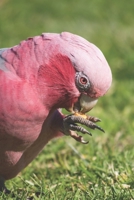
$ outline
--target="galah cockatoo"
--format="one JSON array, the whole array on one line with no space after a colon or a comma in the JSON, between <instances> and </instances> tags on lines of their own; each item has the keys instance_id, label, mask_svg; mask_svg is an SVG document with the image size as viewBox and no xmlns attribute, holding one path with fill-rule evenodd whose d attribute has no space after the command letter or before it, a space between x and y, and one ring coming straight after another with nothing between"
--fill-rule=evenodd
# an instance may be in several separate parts
<instances>
[{"instance_id":1,"label":"galah cockatoo","mask_svg":"<svg viewBox=\"0 0 134 200\"><path fill-rule=\"evenodd\" d=\"M112 76L110 68L103 54L96 46L79 36L66 32L59 34L46 33L39 36L31 37L17 45L10 48L5 48L0 50L0 190L5 189L4 181L13 178L32 161L52 138L65 135L69 135L79 142L86 143L81 136L76 133L78 131L82 133L90 133L80 125L83 124L93 129L97 128L103 131L96 123L99 119L92 117L86 117L85 113L92 109L96 103L99 97L103 96L106 93L110 86L112 81ZM73 113L65 117L60 111L59 108L64 108Z\"/></svg>"}]
</instances>

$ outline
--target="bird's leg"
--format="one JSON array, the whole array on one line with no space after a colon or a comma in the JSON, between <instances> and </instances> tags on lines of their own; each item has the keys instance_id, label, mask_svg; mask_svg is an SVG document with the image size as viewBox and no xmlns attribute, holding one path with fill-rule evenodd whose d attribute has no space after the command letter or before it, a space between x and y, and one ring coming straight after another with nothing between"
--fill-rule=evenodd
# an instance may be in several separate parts
<instances>
[{"instance_id":1,"label":"bird's leg","mask_svg":"<svg viewBox=\"0 0 134 200\"><path fill-rule=\"evenodd\" d=\"M0 177L0 192L5 192L3 193L9 194L11 192L6 188L5 184L5 181L3 177Z\"/></svg>"},{"instance_id":2,"label":"bird's leg","mask_svg":"<svg viewBox=\"0 0 134 200\"><path fill-rule=\"evenodd\" d=\"M80 132L84 134L87 134L92 135L91 133L81 126L79 125L77 125L77 123L83 125L84 125L92 129L97 129L103 132L105 131L102 128L96 124L95 123L101 120L99 120L99 119L95 117L87 116L85 114L81 114L77 113L78 114L73 114L66 116L63 120L64 133L65 135L69 135L75 139L76 140L84 144L86 144L89 142L84 141L81 135L80 137L76 132L73 131L77 131Z\"/></svg>"}]
</instances>

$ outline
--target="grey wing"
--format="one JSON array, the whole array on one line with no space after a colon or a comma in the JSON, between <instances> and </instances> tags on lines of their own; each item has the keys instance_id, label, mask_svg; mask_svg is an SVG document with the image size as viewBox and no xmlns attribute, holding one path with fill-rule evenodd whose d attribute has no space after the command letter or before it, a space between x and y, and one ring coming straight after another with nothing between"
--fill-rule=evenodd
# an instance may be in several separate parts
<instances>
[{"instance_id":1,"label":"grey wing","mask_svg":"<svg viewBox=\"0 0 134 200\"><path fill-rule=\"evenodd\" d=\"M4 71L8 71L8 69L6 67L5 62L6 62L2 55L4 51L5 51L9 48L3 48L1 49L0 50L0 70Z\"/></svg>"}]
</instances>

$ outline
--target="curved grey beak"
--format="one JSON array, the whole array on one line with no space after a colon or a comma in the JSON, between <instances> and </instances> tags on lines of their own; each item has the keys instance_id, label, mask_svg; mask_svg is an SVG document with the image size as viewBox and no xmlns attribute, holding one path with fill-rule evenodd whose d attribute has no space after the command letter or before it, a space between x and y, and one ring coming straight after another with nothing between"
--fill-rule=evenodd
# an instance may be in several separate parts
<instances>
[{"instance_id":1,"label":"curved grey beak","mask_svg":"<svg viewBox=\"0 0 134 200\"><path fill-rule=\"evenodd\" d=\"M76 103L75 103L73 108L74 112L80 112L84 114L92 109L96 104L98 100L97 98L92 98L84 94L83 93L80 97L78 102Z\"/></svg>"}]
</instances>

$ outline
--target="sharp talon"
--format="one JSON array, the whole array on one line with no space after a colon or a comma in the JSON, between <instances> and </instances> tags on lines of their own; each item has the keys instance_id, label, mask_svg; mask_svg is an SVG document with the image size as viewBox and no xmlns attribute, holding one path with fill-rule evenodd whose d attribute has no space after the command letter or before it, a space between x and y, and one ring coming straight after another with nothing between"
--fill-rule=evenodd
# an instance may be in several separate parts
<instances>
[{"instance_id":1,"label":"sharp talon","mask_svg":"<svg viewBox=\"0 0 134 200\"><path fill-rule=\"evenodd\" d=\"M97 117L95 122L101 122L101 119L98 118Z\"/></svg>"},{"instance_id":2,"label":"sharp talon","mask_svg":"<svg viewBox=\"0 0 134 200\"><path fill-rule=\"evenodd\" d=\"M83 144L88 144L89 142L90 141L85 141L82 137L81 142Z\"/></svg>"},{"instance_id":3,"label":"sharp talon","mask_svg":"<svg viewBox=\"0 0 134 200\"><path fill-rule=\"evenodd\" d=\"M96 123L97 122L101 122L101 120L100 119L95 117L87 116L87 119L91 121Z\"/></svg>"},{"instance_id":4,"label":"sharp talon","mask_svg":"<svg viewBox=\"0 0 134 200\"><path fill-rule=\"evenodd\" d=\"M105 132L101 127L97 126L95 128L105 133Z\"/></svg>"},{"instance_id":5,"label":"sharp talon","mask_svg":"<svg viewBox=\"0 0 134 200\"><path fill-rule=\"evenodd\" d=\"M82 127L79 128L81 128L80 131L82 134L87 134L91 136L93 135L87 130Z\"/></svg>"},{"instance_id":6,"label":"sharp talon","mask_svg":"<svg viewBox=\"0 0 134 200\"><path fill-rule=\"evenodd\" d=\"M87 134L91 136L93 135L89 132L89 131L82 127L75 124L70 124L70 128L69 126L70 130L75 131L81 132L83 134Z\"/></svg>"},{"instance_id":7,"label":"sharp talon","mask_svg":"<svg viewBox=\"0 0 134 200\"><path fill-rule=\"evenodd\" d=\"M85 141L82 136L79 136L76 132L72 131L70 134L70 136L76 140L77 141L83 144L88 144L89 142L90 141Z\"/></svg>"},{"instance_id":8,"label":"sharp talon","mask_svg":"<svg viewBox=\"0 0 134 200\"><path fill-rule=\"evenodd\" d=\"M91 133L87 131L87 134L91 136L93 135Z\"/></svg>"}]
</instances>

